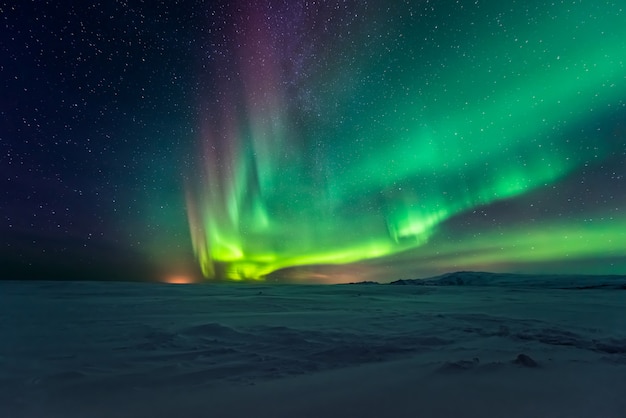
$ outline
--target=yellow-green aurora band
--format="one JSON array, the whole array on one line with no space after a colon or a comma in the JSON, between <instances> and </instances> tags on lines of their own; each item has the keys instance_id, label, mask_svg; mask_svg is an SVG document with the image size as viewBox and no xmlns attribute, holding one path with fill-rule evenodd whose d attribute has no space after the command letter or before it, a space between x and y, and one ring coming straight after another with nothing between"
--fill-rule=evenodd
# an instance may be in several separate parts
<instances>
[{"instance_id":1,"label":"yellow-green aurora band","mask_svg":"<svg viewBox=\"0 0 626 418\"><path fill-rule=\"evenodd\" d=\"M229 76L218 79L219 94L207 99L208 114L201 130L201 167L194 183L188 185L187 200L193 247L204 275L209 278L259 279L280 268L319 264L339 264L387 256L420 246L427 255L429 241L445 220L476 208L553 185L580 168L600 163L623 145L624 137L616 139L596 126L624 108L626 93L626 6L621 2L582 1L532 2L480 1L461 7L445 0L435 7L449 9L444 21L434 10L417 17L398 7L382 17L375 9L358 10L364 23L334 44L316 44L318 27L267 28L262 22L275 11L243 11L246 35L231 44L232 57L222 63ZM486 262L501 263L514 258L528 261L587 256L615 248L626 229L625 218L583 228L578 218L552 225L558 233L542 237L545 228L510 228L505 240L524 244L507 246L507 251L481 255ZM473 257L471 247L488 248L486 241L497 239L492 231L484 231L483 238L451 243L441 250L454 264L463 264L463 257ZM584 231L585 239L562 240L568 231ZM306 78L296 72L295 62L308 62ZM384 30L375 24L384 18L395 23Z\"/></svg>"}]
</instances>

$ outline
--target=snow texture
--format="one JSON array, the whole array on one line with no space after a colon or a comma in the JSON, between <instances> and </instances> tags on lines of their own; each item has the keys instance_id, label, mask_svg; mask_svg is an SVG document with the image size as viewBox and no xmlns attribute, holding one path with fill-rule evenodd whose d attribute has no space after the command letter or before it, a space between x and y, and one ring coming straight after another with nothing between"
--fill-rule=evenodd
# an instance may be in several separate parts
<instances>
[{"instance_id":1,"label":"snow texture","mask_svg":"<svg viewBox=\"0 0 626 418\"><path fill-rule=\"evenodd\" d=\"M360 284L327 286L279 285L174 285L79 282L0 282L0 417L25 418L50 417L424 417L626 417L626 295L623 277L598 278L545 276L521 277L480 273L456 273L409 286Z\"/></svg>"}]
</instances>

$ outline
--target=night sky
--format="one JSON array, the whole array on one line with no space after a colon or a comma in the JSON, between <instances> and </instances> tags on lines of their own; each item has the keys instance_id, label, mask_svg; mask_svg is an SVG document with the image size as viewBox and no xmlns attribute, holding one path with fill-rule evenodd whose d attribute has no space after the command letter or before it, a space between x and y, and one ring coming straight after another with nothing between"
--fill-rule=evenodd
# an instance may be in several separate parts
<instances>
[{"instance_id":1,"label":"night sky","mask_svg":"<svg viewBox=\"0 0 626 418\"><path fill-rule=\"evenodd\" d=\"M0 3L0 257L2 279L83 279L168 281L240 279L323 283L423 277L458 270L534 273L626 274L626 3L621 0L576 0L254 1L123 1L77 2L17 1Z\"/></svg>"}]
</instances>

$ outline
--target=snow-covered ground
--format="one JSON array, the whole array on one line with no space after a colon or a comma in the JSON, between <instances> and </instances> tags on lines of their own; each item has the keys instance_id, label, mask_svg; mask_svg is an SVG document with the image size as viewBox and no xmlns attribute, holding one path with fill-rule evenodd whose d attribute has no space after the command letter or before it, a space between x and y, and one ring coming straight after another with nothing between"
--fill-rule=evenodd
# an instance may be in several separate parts
<instances>
[{"instance_id":1,"label":"snow-covered ground","mask_svg":"<svg viewBox=\"0 0 626 418\"><path fill-rule=\"evenodd\" d=\"M71 282L0 282L0 417L152 417L458 417L626 417L626 291L620 288L619 278L608 278L611 285L598 288L554 285L555 277L520 281L520 287L504 276L475 279L465 274L457 286L451 279L417 286L369 285L304 286L300 285L177 285Z\"/></svg>"}]
</instances>

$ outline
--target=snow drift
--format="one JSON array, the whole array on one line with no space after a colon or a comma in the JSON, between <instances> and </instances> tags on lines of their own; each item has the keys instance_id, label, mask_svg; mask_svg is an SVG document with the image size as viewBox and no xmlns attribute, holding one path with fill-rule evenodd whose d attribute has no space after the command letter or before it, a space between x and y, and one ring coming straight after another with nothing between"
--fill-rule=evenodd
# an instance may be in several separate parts
<instances>
[{"instance_id":1,"label":"snow drift","mask_svg":"<svg viewBox=\"0 0 626 418\"><path fill-rule=\"evenodd\" d=\"M406 281L415 286L367 285L308 286L294 285L188 285L70 282L1 282L0 289L0 417L347 417L493 417L626 417L626 293L622 290L623 278L524 277L463 272L424 281Z\"/></svg>"}]
</instances>

